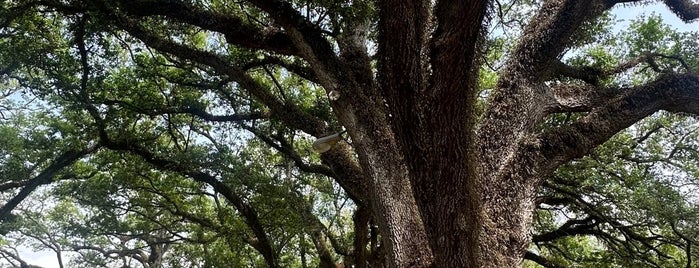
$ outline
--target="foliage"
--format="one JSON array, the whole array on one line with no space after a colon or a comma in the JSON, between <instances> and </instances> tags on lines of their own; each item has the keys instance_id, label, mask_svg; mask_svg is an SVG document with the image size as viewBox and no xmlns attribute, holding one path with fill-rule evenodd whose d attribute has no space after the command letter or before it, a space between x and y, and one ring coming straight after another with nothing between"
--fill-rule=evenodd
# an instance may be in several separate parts
<instances>
[{"instance_id":1,"label":"foliage","mask_svg":"<svg viewBox=\"0 0 699 268\"><path fill-rule=\"evenodd\" d=\"M225 13L241 25L272 33L280 30L270 16L245 2L213 1L184 1L189 9L223 21L192 21L172 7L157 11L133 11L119 1L100 1L94 5L76 1L48 1L44 4L3 1L0 5L0 68L3 80L0 85L0 196L5 204L27 188L34 192L0 222L0 255L8 267L26 265L22 249L51 251L62 266L77 267L334 267L338 265L379 268L388 254L377 230L378 219L372 219L359 199L341 185L328 157L312 152L313 137L343 129L318 79L304 62L269 43L275 53L237 46L229 40L239 33L226 32L224 18L214 16ZM571 267L680 267L696 265L699 231L698 180L699 134L694 116L660 112L619 133L589 155L558 168L551 180L546 181L536 197L535 221L526 266ZM644 61L594 83L605 85L639 85L657 78L661 73L699 70L698 32L675 32L656 15L637 19L626 32L612 33L612 16L608 14L587 23L572 38L572 47L564 57L569 67L586 67L585 71L606 70L643 57ZM508 1L495 10L478 79L480 102L477 112L480 117L521 31L542 1ZM377 11L373 1L292 1L292 7L322 30L333 45L340 46L348 25L369 23L368 46L376 46ZM568 125L582 114L569 112L551 115L539 130ZM285 118L283 112L295 108L323 123L314 125L301 118ZM65 155L72 151L83 152L69 160ZM180 55L209 60L208 65ZM231 79L241 72L246 79ZM348 137L341 143L354 145Z\"/></svg>"}]
</instances>

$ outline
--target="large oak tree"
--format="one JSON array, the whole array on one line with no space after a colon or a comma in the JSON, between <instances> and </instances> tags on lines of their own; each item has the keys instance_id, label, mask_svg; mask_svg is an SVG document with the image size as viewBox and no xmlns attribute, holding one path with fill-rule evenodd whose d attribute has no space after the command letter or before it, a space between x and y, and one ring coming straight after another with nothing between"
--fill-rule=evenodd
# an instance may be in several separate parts
<instances>
[{"instance_id":1,"label":"large oak tree","mask_svg":"<svg viewBox=\"0 0 699 268\"><path fill-rule=\"evenodd\" d=\"M12 74L26 88L40 88L35 95L43 96L90 118L74 131L77 139L93 140L61 154L37 176L21 184L22 190L0 210L0 217L8 218L12 209L39 185L51 183L57 171L100 149L129 152L162 171L174 173L208 185L232 205L251 229L252 237L247 240L271 268L279 265L279 256L250 200L217 176L216 166L165 157L169 151L188 151L181 133L170 128L173 121L192 127L195 119L207 122L234 122L237 129L249 133L287 157L302 171L332 177L357 206L355 244L366 248L370 221L377 223L387 265L395 267L519 267L525 255L543 265L556 267L528 251L538 191L556 188L554 172L563 165L584 156L622 130L661 110L673 113L699 114L699 75L680 56L650 52L614 66L569 65L561 58L579 43L580 36L616 5L649 2L628 0L552 0L530 3L537 10L527 19L516 42L504 56L493 87L486 90L478 82L491 44L486 33L492 18L503 15L503 3L491 1L284 1L280 0L212 1L126 0L3 2L3 37L17 47L30 46L31 38L53 40L55 34L71 37L53 46L2 58L3 74ZM127 121L115 114L125 111L144 117L167 116L168 123L161 133L169 134L175 148L157 147L157 137L139 136L139 131L122 131L140 120ZM323 137L346 129L346 139L320 155L321 164L307 160L315 156L296 150L285 135ZM162 81L188 89L161 87L162 96L135 96L139 89L127 82L130 73L117 70L155 60L157 69L132 74L157 89ZM323 265L334 265L330 253L324 252L322 224L300 205ZM640 65L648 66L659 74L641 83L625 85L608 82ZM699 5L687 0L664 0L664 4L685 22L699 17ZM44 25L27 23L29 14L40 14L55 20L58 33L41 33ZM297 84L322 88L325 96L309 101ZM586 219L560 230L571 234L596 220ZM658 60L680 63L678 68L662 68ZM366 250L355 250L353 257L366 262ZM550 120L562 114L574 115L561 123ZM175 207L172 212L186 218L192 216ZM160 54L147 60L142 50ZM189 124L177 115L191 115ZM266 131L282 126L286 132ZM535 241L545 241L546 235L534 237ZM289 194L291 202L303 197ZM23 40L25 32L37 34ZM125 55L114 52L117 46Z\"/></svg>"}]
</instances>

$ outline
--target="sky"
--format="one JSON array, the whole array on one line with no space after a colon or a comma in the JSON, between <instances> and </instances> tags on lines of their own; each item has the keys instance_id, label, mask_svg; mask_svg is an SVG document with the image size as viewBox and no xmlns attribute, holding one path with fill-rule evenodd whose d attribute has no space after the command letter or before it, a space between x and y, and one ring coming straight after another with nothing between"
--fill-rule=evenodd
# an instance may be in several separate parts
<instances>
[{"instance_id":1,"label":"sky","mask_svg":"<svg viewBox=\"0 0 699 268\"><path fill-rule=\"evenodd\" d=\"M621 5L612 9L612 12L620 22L614 26L616 31L626 29L630 25L630 21L642 15L649 15L655 13L660 14L664 22L674 28L680 31L695 31L699 30L699 18L692 23L685 23L681 20L667 8L667 6L662 3L655 3L642 6Z\"/></svg>"},{"instance_id":2,"label":"sky","mask_svg":"<svg viewBox=\"0 0 699 268\"><path fill-rule=\"evenodd\" d=\"M699 31L699 19L692 23L684 23L675 15L662 3L656 3L643 6L624 6L616 7L611 11L616 17L618 22L614 27L614 32L617 32L627 28L632 20L642 15L649 15L655 13L660 14L666 24L680 31ZM47 268L56 268L58 267L55 254L49 251L43 252L34 252L28 248L24 248L20 253L21 257L30 264L37 265Z\"/></svg>"}]
</instances>

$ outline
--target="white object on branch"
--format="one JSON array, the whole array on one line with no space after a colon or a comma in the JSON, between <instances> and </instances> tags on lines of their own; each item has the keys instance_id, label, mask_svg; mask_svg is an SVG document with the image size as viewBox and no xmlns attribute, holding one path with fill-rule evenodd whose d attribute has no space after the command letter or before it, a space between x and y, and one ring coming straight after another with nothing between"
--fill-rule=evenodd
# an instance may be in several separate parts
<instances>
[{"instance_id":1,"label":"white object on branch","mask_svg":"<svg viewBox=\"0 0 699 268\"><path fill-rule=\"evenodd\" d=\"M319 153L323 153L329 150L337 143L341 140L342 140L342 136L341 135L347 131L342 131L337 133L323 137L319 138L313 142L312 147L315 151Z\"/></svg>"},{"instance_id":2,"label":"white object on branch","mask_svg":"<svg viewBox=\"0 0 699 268\"><path fill-rule=\"evenodd\" d=\"M341 94L337 91L335 90L331 90L328 94L328 98L332 101L336 101L340 98Z\"/></svg>"}]
</instances>

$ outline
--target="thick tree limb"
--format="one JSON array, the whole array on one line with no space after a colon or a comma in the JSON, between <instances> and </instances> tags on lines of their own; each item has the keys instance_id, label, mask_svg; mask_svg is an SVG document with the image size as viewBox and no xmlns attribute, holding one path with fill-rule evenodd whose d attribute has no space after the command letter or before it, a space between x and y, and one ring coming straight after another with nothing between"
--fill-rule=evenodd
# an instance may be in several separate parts
<instances>
[{"instance_id":1,"label":"thick tree limb","mask_svg":"<svg viewBox=\"0 0 699 268\"><path fill-rule=\"evenodd\" d=\"M378 70L380 90L392 115L391 121L393 125L394 132L399 136L404 136L403 140L415 140L411 136L417 137L422 133L416 133L415 129L420 129L421 120L419 116L423 108L418 97L426 88L425 66L423 53L426 53L425 42L430 17L430 8L426 1L415 0L405 1L386 1L378 1L379 15L379 34L378 47L379 51ZM406 143L401 145L405 147L413 147Z\"/></svg>"},{"instance_id":2,"label":"thick tree limb","mask_svg":"<svg viewBox=\"0 0 699 268\"><path fill-rule=\"evenodd\" d=\"M539 150L549 163L547 173L552 171L557 166L572 159L582 156L611 137L619 131L626 128L649 115L660 110L666 110L672 112L681 112L699 114L699 76L694 74L669 74L662 76L653 82L642 86L626 89L624 94L606 103L578 121L568 126L552 129L543 133L538 136Z\"/></svg>"},{"instance_id":3,"label":"thick tree limb","mask_svg":"<svg viewBox=\"0 0 699 268\"><path fill-rule=\"evenodd\" d=\"M445 112L452 112L455 116L463 113L474 114L477 73L474 68L481 66L476 61L481 53L480 48L484 34L483 28L487 21L486 17L489 1L436 1L435 15L437 27L431 41L431 62L432 74L430 82L430 94L433 99L431 104L435 106L428 110L436 111L430 117L445 117ZM466 124L466 129L471 129L474 123L471 119L462 123ZM462 106L469 108L462 111L457 108Z\"/></svg>"},{"instance_id":4,"label":"thick tree limb","mask_svg":"<svg viewBox=\"0 0 699 268\"><path fill-rule=\"evenodd\" d=\"M689 22L699 17L699 4L690 0L664 0L664 2L670 9L674 13L681 19L686 22Z\"/></svg>"},{"instance_id":5,"label":"thick tree limb","mask_svg":"<svg viewBox=\"0 0 699 268\"><path fill-rule=\"evenodd\" d=\"M336 181L359 206L371 207L371 199L368 197L371 191L370 186L370 180L366 176L362 168L355 157L355 152L350 144L344 143L338 143L329 151L321 155L321 159L324 164L332 169L335 175Z\"/></svg>"},{"instance_id":6,"label":"thick tree limb","mask_svg":"<svg viewBox=\"0 0 699 268\"><path fill-rule=\"evenodd\" d=\"M505 165L505 160L516 159L508 156L508 150L512 150L511 145L521 144L521 139L545 117L545 111L540 104L550 102L546 86L535 80L547 77L558 57L569 43L571 37L581 26L586 21L600 15L608 6L601 0L586 1L568 0L547 1L532 19L525 29L523 35L511 56L501 77L480 123L477 143L482 147L480 154L485 165L484 169L486 173L493 173L497 169Z\"/></svg>"},{"instance_id":7,"label":"thick tree limb","mask_svg":"<svg viewBox=\"0 0 699 268\"><path fill-rule=\"evenodd\" d=\"M608 7L603 0L582 1L574 0L545 1L526 27L522 36L501 73L496 89L491 96L478 127L476 139L479 175L474 185L482 203L483 227L478 241L492 241L482 247L481 252L482 256L495 256L502 253L494 252L508 252L506 256L516 256L525 250L531 237L519 234L531 224L532 217L530 213L536 189L536 180L540 175L538 166L543 162L531 156L533 150L521 145L529 143L529 135L545 117L549 109L547 105L552 102L548 92L548 88L542 79L548 75L554 62L558 60L559 56L571 42L571 38L585 22L597 17ZM486 262L501 266L515 266L516 259L495 258ZM498 235L502 233L512 234L508 236Z\"/></svg>"},{"instance_id":8,"label":"thick tree limb","mask_svg":"<svg viewBox=\"0 0 699 268\"><path fill-rule=\"evenodd\" d=\"M547 87L541 79L547 76L551 67L571 41L571 38L584 22L599 16L608 6L601 0L590 1L563 0L544 2L542 7L525 28L523 36L515 48L500 77L496 89L492 94L478 127L477 137L479 172L475 186L480 197L479 203L483 204L482 213L485 217L479 241L492 241L480 251L485 256L496 256L500 252L511 252L505 255L516 256L525 249L531 237L516 234L529 226L532 218L531 214L522 212L529 211L534 197L536 179L541 175L537 173L541 162L531 156L532 150L521 144L528 144L529 134L542 121L549 110L548 104L553 103ZM514 265L514 260L501 259L487 262L508 266ZM497 234L503 232L514 234L508 237ZM496 215L509 215L507 219Z\"/></svg>"},{"instance_id":9,"label":"thick tree limb","mask_svg":"<svg viewBox=\"0 0 699 268\"><path fill-rule=\"evenodd\" d=\"M119 1L119 8L128 14L138 16L160 16L166 19L189 24L200 27L204 29L221 33L225 36L227 41L232 44L246 48L253 49L261 49L280 54L289 55L296 55L298 52L293 45L290 37L285 33L279 29L268 28L264 29L257 26L246 23L244 19L233 16L211 11L201 9L183 2L162 0L137 0L123 1Z\"/></svg>"},{"instance_id":10,"label":"thick tree limb","mask_svg":"<svg viewBox=\"0 0 699 268\"><path fill-rule=\"evenodd\" d=\"M228 62L219 56L210 52L198 50L163 38L155 35L151 33L136 22L127 18L121 18L118 24L134 36L140 39L149 46L165 53L171 54L180 58L189 60L212 67L217 71L228 76L235 81L245 89L253 96L267 106L272 112L271 116L279 119L294 127L312 135L319 136L325 134L326 128L322 121L302 111L296 106L292 104L284 103L274 96L271 92L242 70L228 64Z\"/></svg>"},{"instance_id":11,"label":"thick tree limb","mask_svg":"<svg viewBox=\"0 0 699 268\"><path fill-rule=\"evenodd\" d=\"M24 187L11 199L0 208L0 221L6 220L12 210L23 201L26 197L40 186L53 182L53 178L62 170L66 167L71 165L83 157L97 151L101 146L101 144L95 144L95 145L79 150L69 150L60 155L47 167L35 177L30 179L26 182L22 183Z\"/></svg>"},{"instance_id":12,"label":"thick tree limb","mask_svg":"<svg viewBox=\"0 0 699 268\"><path fill-rule=\"evenodd\" d=\"M606 102L624 92L617 88L610 88L588 85L569 84L555 84L550 86L552 95L548 104L547 113L570 112L586 112L598 107Z\"/></svg>"},{"instance_id":13,"label":"thick tree limb","mask_svg":"<svg viewBox=\"0 0 699 268\"><path fill-rule=\"evenodd\" d=\"M583 80L588 83L584 85L569 83L561 83L550 85L548 91L553 95L547 98L551 99L548 103L549 107L547 112L555 113L560 112L587 112L603 104L610 99L613 99L624 93L622 89L616 88L610 88L598 86L599 81L607 78L611 75L618 74L645 62L655 70L660 73L668 73L668 70L662 70L655 59L659 58L675 60L688 71L690 70L687 64L681 57L656 53L649 53L620 64L613 68L606 70L590 67L576 67L565 64L559 61L556 63L557 75Z\"/></svg>"},{"instance_id":14,"label":"thick tree limb","mask_svg":"<svg viewBox=\"0 0 699 268\"><path fill-rule=\"evenodd\" d=\"M546 1L536 16L532 18L524 31L523 35L513 53L511 59L507 64L508 69L505 73L522 74L531 77L536 77L550 70L554 67L553 63L570 43L572 35L582 27L583 22L596 18L609 8L602 0L583 1L571 0L563 0L559 1Z\"/></svg>"},{"instance_id":15,"label":"thick tree limb","mask_svg":"<svg viewBox=\"0 0 699 268\"><path fill-rule=\"evenodd\" d=\"M572 78L581 80L593 85L597 85L598 84L602 74L602 71L596 68L585 66L577 67L579 66L571 66L560 61L554 62L556 72L555 76Z\"/></svg>"},{"instance_id":16,"label":"thick tree limb","mask_svg":"<svg viewBox=\"0 0 699 268\"><path fill-rule=\"evenodd\" d=\"M227 75L245 89L254 97L267 106L271 111L271 117L283 121L291 128L299 129L319 138L329 132L324 122L301 110L295 105L282 102L253 78L239 69L230 65L222 58L212 53L194 49L154 35L133 21L122 18L120 25L134 36L140 39L148 45L165 53L169 53L181 58L191 60L211 67L223 74ZM368 188L363 172L351 155L354 155L348 145L339 145L328 153L323 154L322 159L338 174L346 174L337 178L340 184L352 185L357 188L362 189ZM360 200L368 200L365 195L369 193L365 190L358 192ZM356 192L348 187L347 192Z\"/></svg>"},{"instance_id":17,"label":"thick tree limb","mask_svg":"<svg viewBox=\"0 0 699 268\"><path fill-rule=\"evenodd\" d=\"M112 16L105 14L116 26L126 30L132 35L140 39L149 46L164 53L171 54L183 59L188 59L211 67L219 73L227 75L245 89L256 99L268 106L272 113L272 117L283 121L292 128L300 129L313 135L320 136L327 133L327 128L323 122L303 112L294 105L281 102L268 90L263 87L254 79L239 69L229 65L227 61L216 55L211 53L191 48L153 34L134 20L117 14ZM337 174L346 173L351 175L339 177L338 180L347 179L346 183L369 189L363 175L364 171L358 172L352 156L352 152L348 146L338 146L329 153L323 154L323 161L335 170ZM322 64L314 63L312 57L309 61L320 81L327 90L339 87L323 68L326 68ZM384 139L373 140L374 146L381 153L395 156L395 154L377 148L384 148L393 144L392 137L384 135ZM341 114L340 117L352 118L348 122L357 123L359 118L377 118L371 113L363 113L357 114ZM405 213L397 213L393 219L400 220L415 220L416 211L410 211L410 217ZM404 190L394 192L393 199L404 198ZM393 174L408 174L396 171L401 168L394 164L390 169ZM390 186L390 189L400 190L407 186L403 183L401 187ZM422 228L422 224L408 224L415 228ZM362 107L356 106L356 110L365 108L368 102L364 102ZM379 129L384 126L372 126L368 129ZM364 139L352 139L360 144ZM341 98L341 102L351 100L348 98ZM384 175L378 177L382 178L389 173L387 168ZM365 191L361 193L365 195L372 191ZM377 159L385 159L386 156L377 157ZM99 12L111 12L106 9ZM396 180L394 184L402 183ZM408 256L415 256L411 252ZM354 109L348 110L344 111L356 111ZM426 256L423 260L430 259ZM375 133L372 130L368 133ZM390 204L400 204L394 202Z\"/></svg>"},{"instance_id":18,"label":"thick tree limb","mask_svg":"<svg viewBox=\"0 0 699 268\"><path fill-rule=\"evenodd\" d=\"M336 89L338 82L335 77L339 72L339 65L338 58L331 45L323 34L323 31L315 24L309 21L296 10L290 2L275 0L250 0L248 2L266 12L280 25L286 30L298 52L299 55L307 61L317 76L328 91Z\"/></svg>"}]
</instances>

